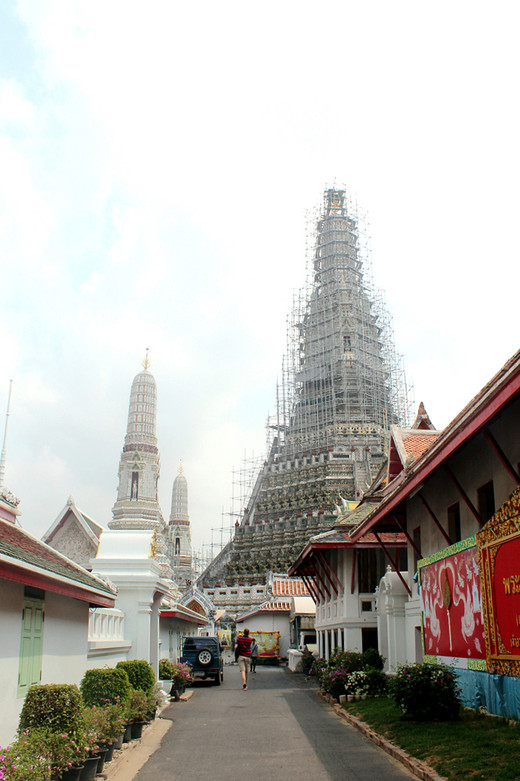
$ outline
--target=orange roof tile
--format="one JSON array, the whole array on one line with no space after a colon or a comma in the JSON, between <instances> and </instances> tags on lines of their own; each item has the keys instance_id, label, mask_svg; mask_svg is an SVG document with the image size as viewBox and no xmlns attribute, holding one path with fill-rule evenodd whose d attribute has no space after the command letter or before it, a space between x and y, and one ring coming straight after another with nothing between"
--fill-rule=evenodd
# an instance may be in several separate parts
<instances>
[{"instance_id":1,"label":"orange roof tile","mask_svg":"<svg viewBox=\"0 0 520 781\"><path fill-rule=\"evenodd\" d=\"M427 431L429 432L413 433L407 436L403 436L403 442L407 455L417 458L425 452L438 438L442 432L437 432Z\"/></svg>"},{"instance_id":2,"label":"orange roof tile","mask_svg":"<svg viewBox=\"0 0 520 781\"><path fill-rule=\"evenodd\" d=\"M280 596L310 596L309 592L305 585L301 579L296 579L274 578L273 581L272 588L273 596L277 597Z\"/></svg>"},{"instance_id":3,"label":"orange roof tile","mask_svg":"<svg viewBox=\"0 0 520 781\"><path fill-rule=\"evenodd\" d=\"M255 615L269 613L291 613L292 605L291 601L285 600L279 600L277 601L265 602L257 606L255 606L237 618L237 622L241 622Z\"/></svg>"}]
</instances>

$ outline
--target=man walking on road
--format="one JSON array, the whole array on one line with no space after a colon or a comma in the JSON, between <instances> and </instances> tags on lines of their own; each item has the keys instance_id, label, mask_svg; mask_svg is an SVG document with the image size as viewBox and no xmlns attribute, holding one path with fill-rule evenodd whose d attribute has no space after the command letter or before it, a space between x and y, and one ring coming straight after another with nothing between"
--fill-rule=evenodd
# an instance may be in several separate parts
<instances>
[{"instance_id":1,"label":"man walking on road","mask_svg":"<svg viewBox=\"0 0 520 781\"><path fill-rule=\"evenodd\" d=\"M253 642L253 639L249 637L249 629L244 629L243 635L239 635L236 640L235 651L238 655L238 662L241 673L243 684L242 686L243 690L247 690L247 682L251 659L251 646Z\"/></svg>"}]
</instances>

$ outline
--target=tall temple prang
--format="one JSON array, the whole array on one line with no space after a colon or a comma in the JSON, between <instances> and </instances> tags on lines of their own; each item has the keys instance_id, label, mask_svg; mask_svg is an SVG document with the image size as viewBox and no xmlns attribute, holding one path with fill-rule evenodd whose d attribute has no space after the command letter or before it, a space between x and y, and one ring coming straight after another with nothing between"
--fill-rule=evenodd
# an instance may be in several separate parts
<instances>
[{"instance_id":1,"label":"tall temple prang","mask_svg":"<svg viewBox=\"0 0 520 781\"><path fill-rule=\"evenodd\" d=\"M265 463L258 476L233 540L199 580L209 584L222 580L265 577L266 571L285 572L311 536L330 527L345 508L354 507L384 466L391 424L406 423L411 410L404 373L394 347L389 318L381 297L370 281L367 246L359 212L346 196L345 189L327 188L316 222L309 268L310 282L297 298L289 320L288 345L277 393L276 413L269 420L270 443Z\"/></svg>"},{"instance_id":2,"label":"tall temple prang","mask_svg":"<svg viewBox=\"0 0 520 781\"><path fill-rule=\"evenodd\" d=\"M188 484L181 464L178 474L173 483L171 508L169 523L169 557L171 562L175 580L181 589L191 586L193 575L193 566L190 521L188 511Z\"/></svg>"},{"instance_id":3,"label":"tall temple prang","mask_svg":"<svg viewBox=\"0 0 520 781\"><path fill-rule=\"evenodd\" d=\"M167 529L158 500L158 484L160 473L160 459L156 434L157 398L157 391L155 379L149 371L148 350L141 371L133 380L130 396L127 430L119 467L119 481L116 501L112 509L113 519L107 524L111 530L152 530L156 532L157 544L157 561L161 565L164 577L172 579L172 572L167 553Z\"/></svg>"}]
</instances>

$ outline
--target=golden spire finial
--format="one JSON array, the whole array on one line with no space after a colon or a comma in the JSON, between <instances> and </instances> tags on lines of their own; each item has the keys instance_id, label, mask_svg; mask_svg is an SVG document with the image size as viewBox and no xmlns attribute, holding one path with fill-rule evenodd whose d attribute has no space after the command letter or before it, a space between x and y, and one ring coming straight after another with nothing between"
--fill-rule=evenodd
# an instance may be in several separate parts
<instances>
[{"instance_id":1,"label":"golden spire finial","mask_svg":"<svg viewBox=\"0 0 520 781\"><path fill-rule=\"evenodd\" d=\"M180 461L179 471L179 475L183 475L183 469L182 458Z\"/></svg>"},{"instance_id":2,"label":"golden spire finial","mask_svg":"<svg viewBox=\"0 0 520 781\"><path fill-rule=\"evenodd\" d=\"M146 353L145 358L142 363L143 366L146 371L150 367L150 363L149 356L150 348L146 347Z\"/></svg>"}]
</instances>

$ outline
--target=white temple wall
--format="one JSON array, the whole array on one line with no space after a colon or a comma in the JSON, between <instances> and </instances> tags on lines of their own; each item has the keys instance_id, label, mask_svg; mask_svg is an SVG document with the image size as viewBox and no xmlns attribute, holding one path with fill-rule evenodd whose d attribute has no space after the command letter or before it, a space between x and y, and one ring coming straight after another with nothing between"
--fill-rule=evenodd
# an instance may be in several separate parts
<instances>
[{"instance_id":1,"label":"white temple wall","mask_svg":"<svg viewBox=\"0 0 520 781\"><path fill-rule=\"evenodd\" d=\"M41 684L59 683L79 684L85 672L87 663L88 603L50 592L45 590L44 606L45 616L43 635L41 672ZM24 593L24 585L2 579L1 585L0 622L2 638L0 645L0 684L2 715L0 722L0 745L6 746L14 737L17 729L24 698L17 695Z\"/></svg>"},{"instance_id":2,"label":"white temple wall","mask_svg":"<svg viewBox=\"0 0 520 781\"><path fill-rule=\"evenodd\" d=\"M12 740L17 729L23 698L17 699L17 684L19 669L19 663L24 585L10 581L2 580L0 584L2 596L0 602L0 622L2 637L0 645L0 685L2 712L2 717L0 721L0 745L5 746Z\"/></svg>"},{"instance_id":3,"label":"white temple wall","mask_svg":"<svg viewBox=\"0 0 520 781\"><path fill-rule=\"evenodd\" d=\"M357 577L355 577L354 593L351 593L351 586L353 559L353 550L340 548L324 552L327 559L343 585L343 591L338 589L338 595L328 582L329 596L321 586L325 598L318 603L316 610L316 625L319 655L327 658L337 646L343 650L362 651L363 645L363 629L377 628L377 617L374 594L359 594ZM364 610L363 606L370 606L370 610Z\"/></svg>"},{"instance_id":4,"label":"white temple wall","mask_svg":"<svg viewBox=\"0 0 520 781\"><path fill-rule=\"evenodd\" d=\"M183 637L198 636L198 626L192 623L171 618L160 618L159 627L159 658L167 658L173 662L179 662L182 652L182 647Z\"/></svg>"},{"instance_id":5,"label":"white temple wall","mask_svg":"<svg viewBox=\"0 0 520 781\"><path fill-rule=\"evenodd\" d=\"M42 677L42 682L49 683L75 683L79 684L84 675L87 663L89 606L87 602L72 599L46 590L45 595L45 624L43 644Z\"/></svg>"},{"instance_id":6,"label":"white temple wall","mask_svg":"<svg viewBox=\"0 0 520 781\"><path fill-rule=\"evenodd\" d=\"M290 626L289 613L266 613L264 614L257 614L237 624L237 628L240 632L244 628L248 628L251 632L260 631L280 631L279 645L281 658L285 659L290 645Z\"/></svg>"}]
</instances>

